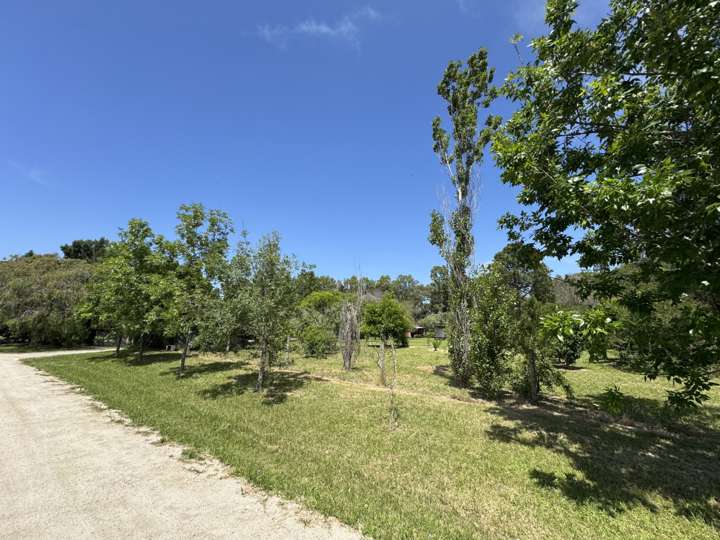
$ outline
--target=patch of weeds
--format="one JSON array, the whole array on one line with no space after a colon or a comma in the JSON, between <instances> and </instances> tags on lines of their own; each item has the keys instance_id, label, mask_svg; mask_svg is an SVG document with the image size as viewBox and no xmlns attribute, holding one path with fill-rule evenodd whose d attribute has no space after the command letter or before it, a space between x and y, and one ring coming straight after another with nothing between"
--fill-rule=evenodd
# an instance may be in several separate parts
<instances>
[{"instance_id":1,"label":"patch of weeds","mask_svg":"<svg viewBox=\"0 0 720 540\"><path fill-rule=\"evenodd\" d=\"M181 458L187 460L202 460L201 454L194 449L185 447L181 453Z\"/></svg>"},{"instance_id":2,"label":"patch of weeds","mask_svg":"<svg viewBox=\"0 0 720 540\"><path fill-rule=\"evenodd\" d=\"M600 408L607 413L613 416L618 417L622 415L625 409L625 397L616 384L611 387L608 387L599 397Z\"/></svg>"}]
</instances>

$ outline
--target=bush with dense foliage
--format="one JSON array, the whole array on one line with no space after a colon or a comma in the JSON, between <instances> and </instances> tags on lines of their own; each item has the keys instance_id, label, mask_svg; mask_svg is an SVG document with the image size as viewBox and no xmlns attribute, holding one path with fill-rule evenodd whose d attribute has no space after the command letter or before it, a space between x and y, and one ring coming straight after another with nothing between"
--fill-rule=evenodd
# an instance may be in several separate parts
<instances>
[{"instance_id":1,"label":"bush with dense foliage","mask_svg":"<svg viewBox=\"0 0 720 540\"><path fill-rule=\"evenodd\" d=\"M75 240L68 244L62 245L60 248L63 254L66 259L74 259L85 260L89 262L97 262L104 257L110 244L108 239L101 237L100 239L94 240Z\"/></svg>"},{"instance_id":2,"label":"bush with dense foliage","mask_svg":"<svg viewBox=\"0 0 720 540\"><path fill-rule=\"evenodd\" d=\"M510 358L515 355L518 335L517 310L520 299L516 291L510 287L495 265L491 265L472 279L473 305L471 312L471 335L470 356L473 367L475 379L482 393L490 395L497 393L508 381Z\"/></svg>"},{"instance_id":3,"label":"bush with dense foliage","mask_svg":"<svg viewBox=\"0 0 720 540\"><path fill-rule=\"evenodd\" d=\"M26 342L36 345L66 346L92 342L94 334L89 325L76 316L76 310L85 298L87 284L94 272L94 266L83 260L64 260L53 254L12 258L0 262L0 335L9 341Z\"/></svg>"},{"instance_id":4,"label":"bush with dense foliage","mask_svg":"<svg viewBox=\"0 0 720 540\"><path fill-rule=\"evenodd\" d=\"M299 322L300 326L299 337L305 355L315 357L325 356L336 351L338 338L340 319L340 312L343 300L343 294L337 291L315 291L304 298L299 305L300 313Z\"/></svg>"},{"instance_id":5,"label":"bush with dense foliage","mask_svg":"<svg viewBox=\"0 0 720 540\"><path fill-rule=\"evenodd\" d=\"M584 336L583 332L585 323L582 317L576 313L562 310L545 316L541 320L541 334L544 341L552 358L564 364L566 367L576 363L583 350L584 342Z\"/></svg>"},{"instance_id":6,"label":"bush with dense foliage","mask_svg":"<svg viewBox=\"0 0 720 540\"><path fill-rule=\"evenodd\" d=\"M407 339L406 334L411 328L411 322L410 317L404 306L395 299L394 295L390 293L384 295L382 299L376 302L371 302L365 305L362 316L362 334L378 338L383 342L387 342L391 340L397 345L407 345Z\"/></svg>"}]
</instances>

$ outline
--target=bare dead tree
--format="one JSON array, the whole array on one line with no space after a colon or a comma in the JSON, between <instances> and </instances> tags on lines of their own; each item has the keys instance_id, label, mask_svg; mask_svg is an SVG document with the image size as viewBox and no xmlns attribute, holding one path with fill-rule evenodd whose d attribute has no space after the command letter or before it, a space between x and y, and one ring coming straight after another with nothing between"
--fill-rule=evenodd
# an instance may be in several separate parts
<instances>
[{"instance_id":1,"label":"bare dead tree","mask_svg":"<svg viewBox=\"0 0 720 540\"><path fill-rule=\"evenodd\" d=\"M359 276L356 294L354 300L348 300L343 306L341 310L341 320L339 336L341 343L343 359L343 366L345 370L350 371L353 366L353 358L357 359L360 353L360 316L364 294L364 283L361 276Z\"/></svg>"},{"instance_id":2,"label":"bare dead tree","mask_svg":"<svg viewBox=\"0 0 720 540\"><path fill-rule=\"evenodd\" d=\"M353 365L353 358L358 347L359 339L358 316L356 304L348 300L342 307L341 314L340 337L342 352L344 369L348 371L352 369Z\"/></svg>"}]
</instances>

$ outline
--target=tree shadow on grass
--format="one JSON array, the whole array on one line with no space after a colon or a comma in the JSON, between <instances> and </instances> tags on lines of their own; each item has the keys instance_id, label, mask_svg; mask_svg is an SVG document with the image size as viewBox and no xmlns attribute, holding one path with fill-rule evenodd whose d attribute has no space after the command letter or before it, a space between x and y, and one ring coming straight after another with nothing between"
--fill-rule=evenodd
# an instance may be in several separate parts
<instances>
[{"instance_id":1,"label":"tree shadow on grass","mask_svg":"<svg viewBox=\"0 0 720 540\"><path fill-rule=\"evenodd\" d=\"M278 371L270 374L262 394L262 403L269 406L281 404L287 401L289 395L306 384L311 378L307 373L283 372ZM257 373L244 373L229 378L227 382L217 384L202 390L198 394L205 399L217 399L235 396L255 391Z\"/></svg>"},{"instance_id":2,"label":"tree shadow on grass","mask_svg":"<svg viewBox=\"0 0 720 540\"><path fill-rule=\"evenodd\" d=\"M444 378L450 381L454 381L450 365L446 364L440 365L435 365L433 369L433 374Z\"/></svg>"},{"instance_id":3,"label":"tree shadow on grass","mask_svg":"<svg viewBox=\"0 0 720 540\"><path fill-rule=\"evenodd\" d=\"M180 353L174 352L165 352L161 353L146 353L141 360L137 358L137 354L131 354L126 360L126 364L129 366L145 366L153 364L168 362L179 362L180 357Z\"/></svg>"},{"instance_id":4,"label":"tree shadow on grass","mask_svg":"<svg viewBox=\"0 0 720 540\"><path fill-rule=\"evenodd\" d=\"M179 362L180 357L180 353L174 352L146 352L141 360L138 359L137 352L125 350L121 350L118 355L113 354L109 354L105 352L101 353L96 356L89 357L84 360L95 363L112 362L116 362L121 363L129 367L145 366L153 364L169 362Z\"/></svg>"},{"instance_id":5,"label":"tree shadow on grass","mask_svg":"<svg viewBox=\"0 0 720 540\"><path fill-rule=\"evenodd\" d=\"M176 362L180 360L180 353L172 352L147 352L143 355L143 359L139 361L137 351L130 351L122 349L118 355L113 354L115 353L102 352L95 356L84 358L85 361L94 363L109 362L118 362L127 366L148 366L151 364L158 364L164 362Z\"/></svg>"},{"instance_id":6,"label":"tree shadow on grass","mask_svg":"<svg viewBox=\"0 0 720 540\"><path fill-rule=\"evenodd\" d=\"M172 375L183 378L192 377L232 370L235 369L239 369L247 366L248 362L239 360L240 361L221 361L209 362L198 364L186 365L184 372L181 374L179 365L160 374L162 375Z\"/></svg>"},{"instance_id":7,"label":"tree shadow on grass","mask_svg":"<svg viewBox=\"0 0 720 540\"><path fill-rule=\"evenodd\" d=\"M464 388L461 384L460 385L455 377L454 377L451 366L448 364L443 364L441 365L435 365L433 368L433 374L440 377L446 379L448 385L454 388Z\"/></svg>"},{"instance_id":8,"label":"tree shadow on grass","mask_svg":"<svg viewBox=\"0 0 720 540\"><path fill-rule=\"evenodd\" d=\"M555 368L564 371L583 371L587 369L585 367L574 364L567 365L562 363L553 364Z\"/></svg>"},{"instance_id":9,"label":"tree shadow on grass","mask_svg":"<svg viewBox=\"0 0 720 540\"><path fill-rule=\"evenodd\" d=\"M653 495L660 495L671 502L677 514L691 520L702 520L715 527L720 527L720 461L717 456L720 445L720 432L709 428L699 428L688 431L650 429L613 423L567 401L553 400L534 408L511 404L499 404L490 410L493 414L512 422L511 426L495 423L488 430L489 437L509 444L549 449L566 457L577 472L561 474L536 468L530 471L530 476L539 487L560 491L563 496L580 504L591 504L614 516L636 506L642 506L654 512L658 510L653 501Z\"/></svg>"},{"instance_id":10,"label":"tree shadow on grass","mask_svg":"<svg viewBox=\"0 0 720 540\"><path fill-rule=\"evenodd\" d=\"M624 423L639 423L652 426L664 426L674 431L691 434L713 429L712 424L720 418L720 407L712 405L706 405L696 410L690 410L679 412L667 406L666 402L656 399L638 397L622 393L612 394L609 389L604 392L575 398L575 402L588 409L597 409L608 412L607 419L619 420Z\"/></svg>"}]
</instances>

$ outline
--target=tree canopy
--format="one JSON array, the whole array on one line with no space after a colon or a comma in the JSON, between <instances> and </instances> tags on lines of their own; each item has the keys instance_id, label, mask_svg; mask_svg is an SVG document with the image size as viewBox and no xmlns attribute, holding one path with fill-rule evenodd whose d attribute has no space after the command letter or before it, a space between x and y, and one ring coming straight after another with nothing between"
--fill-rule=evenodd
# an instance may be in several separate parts
<instances>
[{"instance_id":1,"label":"tree canopy","mask_svg":"<svg viewBox=\"0 0 720 540\"><path fill-rule=\"evenodd\" d=\"M402 341L406 332L410 330L411 326L411 322L408 314L402 304L390 293L384 295L382 299L376 302L368 303L365 307L363 314L363 332L368 335L380 338L384 342L391 340L398 342Z\"/></svg>"},{"instance_id":2,"label":"tree canopy","mask_svg":"<svg viewBox=\"0 0 720 540\"><path fill-rule=\"evenodd\" d=\"M601 277L587 284L587 291L606 298L617 294L620 265L633 264L639 280L657 284L647 313L654 312L656 302L668 301L683 311L682 319L694 321L681 327L693 336L683 349L670 350L663 346L646 354L650 376L661 372L686 384L685 400L701 400L720 341L720 97L717 91L720 74L720 3L701 0L670 2L659 0L613 0L610 13L595 29L582 28L574 23L576 0L548 0L546 14L549 33L531 42L533 58L508 76L501 92L520 107L495 135L492 146L504 181L521 188L518 200L528 209L501 219L513 238L530 237L550 256L576 255L582 267L595 270ZM672 324L664 332L674 332Z\"/></svg>"},{"instance_id":3,"label":"tree canopy","mask_svg":"<svg viewBox=\"0 0 720 540\"><path fill-rule=\"evenodd\" d=\"M94 240L90 239L86 240L75 240L68 244L62 245L60 248L65 258L70 259L78 259L85 260L89 262L96 262L102 259L105 255L110 243L108 239L101 237L100 239Z\"/></svg>"}]
</instances>

